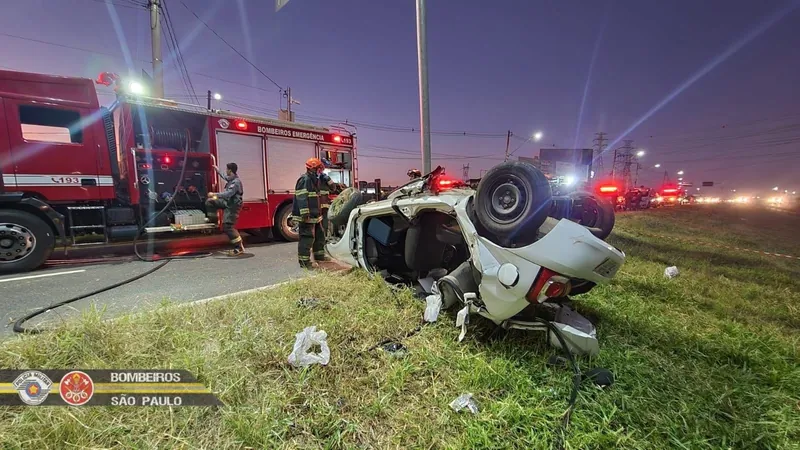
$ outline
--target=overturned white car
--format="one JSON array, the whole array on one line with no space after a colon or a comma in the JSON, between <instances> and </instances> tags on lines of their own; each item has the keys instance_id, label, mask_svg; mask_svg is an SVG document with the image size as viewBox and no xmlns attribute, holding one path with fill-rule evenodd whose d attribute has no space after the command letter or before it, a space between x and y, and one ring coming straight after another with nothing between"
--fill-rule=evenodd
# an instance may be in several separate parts
<instances>
[{"instance_id":1,"label":"overturned white car","mask_svg":"<svg viewBox=\"0 0 800 450\"><path fill-rule=\"evenodd\" d=\"M330 256L344 263L380 274L388 281L405 284L423 292L431 292L433 281L441 296L444 308L455 306L484 317L505 328L547 331L552 344L562 347L553 334L555 324L570 351L582 354L595 354L599 351L594 324L569 307L569 296L587 292L597 284L607 282L613 278L625 260L625 254L603 241L614 224L613 207L587 193L574 193L566 197L553 197L547 178L535 167L523 162L508 162L495 167L485 174L475 191L460 181L447 178L441 167L393 192L386 200L363 204L358 192L350 190L336 199L329 215L332 230L326 248Z\"/></svg>"}]
</instances>

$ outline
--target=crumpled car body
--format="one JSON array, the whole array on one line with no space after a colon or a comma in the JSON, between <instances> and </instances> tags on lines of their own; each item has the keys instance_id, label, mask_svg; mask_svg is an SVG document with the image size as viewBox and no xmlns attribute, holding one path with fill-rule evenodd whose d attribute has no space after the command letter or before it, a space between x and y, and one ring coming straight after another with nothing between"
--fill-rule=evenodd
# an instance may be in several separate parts
<instances>
[{"instance_id":1,"label":"crumpled car body","mask_svg":"<svg viewBox=\"0 0 800 450\"><path fill-rule=\"evenodd\" d=\"M552 322L563 332L570 350L584 354L596 354L598 350L595 327L570 307L569 294L583 293L613 278L626 259L624 253L599 238L587 227L567 218L546 217L530 243L519 244L487 235L476 216L476 196L481 189L474 190L457 183L446 189L434 189L436 177L425 177L394 192L385 200L359 205L351 210L346 220L325 247L330 256L346 264L380 274L387 280L411 286L423 295L430 293L431 280L437 285L444 307L468 308L470 313L480 315L502 327L546 331L550 332L544 321ZM558 339L550 339L556 346Z\"/></svg>"}]
</instances>

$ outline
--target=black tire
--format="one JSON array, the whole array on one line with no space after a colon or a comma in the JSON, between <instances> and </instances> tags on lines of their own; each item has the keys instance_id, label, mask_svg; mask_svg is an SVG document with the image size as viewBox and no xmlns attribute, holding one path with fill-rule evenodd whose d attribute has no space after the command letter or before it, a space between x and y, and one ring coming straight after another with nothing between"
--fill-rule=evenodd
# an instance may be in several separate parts
<instances>
[{"instance_id":1,"label":"black tire","mask_svg":"<svg viewBox=\"0 0 800 450\"><path fill-rule=\"evenodd\" d=\"M365 203L364 197L359 190L351 187L344 190L332 201L331 206L328 211L328 219L335 229L346 225L352 211L357 207Z\"/></svg>"},{"instance_id":2,"label":"black tire","mask_svg":"<svg viewBox=\"0 0 800 450\"><path fill-rule=\"evenodd\" d=\"M578 191L569 195L573 200L573 209L572 220L591 229L593 234L597 237L604 240L611 234L615 224L615 209L613 205L605 199L587 192Z\"/></svg>"},{"instance_id":3,"label":"black tire","mask_svg":"<svg viewBox=\"0 0 800 450\"><path fill-rule=\"evenodd\" d=\"M295 242L299 241L299 233L292 217L292 204L288 203L279 209L276 214L274 228L274 233L276 237L280 237L282 240L290 242Z\"/></svg>"},{"instance_id":4,"label":"black tire","mask_svg":"<svg viewBox=\"0 0 800 450\"><path fill-rule=\"evenodd\" d=\"M498 245L519 247L533 243L537 237L539 228L545 221L551 208L552 200L551 188L548 180L541 171L529 163L516 161L503 163L489 170L479 183L475 196L475 215L481 226L490 235L486 238L494 240Z\"/></svg>"},{"instance_id":5,"label":"black tire","mask_svg":"<svg viewBox=\"0 0 800 450\"><path fill-rule=\"evenodd\" d=\"M55 238L52 230L48 224L33 214L24 211L14 210L0 210L0 273L6 273L23 272L33 270L44 264L50 256L54 248Z\"/></svg>"}]
</instances>

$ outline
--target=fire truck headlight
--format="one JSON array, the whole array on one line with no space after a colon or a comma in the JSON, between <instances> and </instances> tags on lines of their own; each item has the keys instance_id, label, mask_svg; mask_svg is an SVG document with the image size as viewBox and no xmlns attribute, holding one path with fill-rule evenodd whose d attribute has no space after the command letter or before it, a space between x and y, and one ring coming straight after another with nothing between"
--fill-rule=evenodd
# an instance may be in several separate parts
<instances>
[{"instance_id":1,"label":"fire truck headlight","mask_svg":"<svg viewBox=\"0 0 800 450\"><path fill-rule=\"evenodd\" d=\"M576 181L574 176L566 176L564 182L566 186L572 186L575 182Z\"/></svg>"},{"instance_id":2,"label":"fire truck headlight","mask_svg":"<svg viewBox=\"0 0 800 450\"><path fill-rule=\"evenodd\" d=\"M144 86L140 83L136 81L133 81L128 84L128 88L129 92L133 94L140 95L144 93Z\"/></svg>"}]
</instances>

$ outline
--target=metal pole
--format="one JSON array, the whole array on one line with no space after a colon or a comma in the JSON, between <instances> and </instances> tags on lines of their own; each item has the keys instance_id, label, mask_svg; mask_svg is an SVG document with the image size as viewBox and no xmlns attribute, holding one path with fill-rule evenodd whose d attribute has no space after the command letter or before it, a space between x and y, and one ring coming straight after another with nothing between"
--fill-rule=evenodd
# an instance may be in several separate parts
<instances>
[{"instance_id":1,"label":"metal pole","mask_svg":"<svg viewBox=\"0 0 800 450\"><path fill-rule=\"evenodd\" d=\"M421 147L423 167L423 174L431 173L431 155L429 101L428 82L427 59L426 20L426 11L425 0L416 0L417 36L419 81L420 109L420 119Z\"/></svg>"},{"instance_id":2,"label":"metal pole","mask_svg":"<svg viewBox=\"0 0 800 450\"><path fill-rule=\"evenodd\" d=\"M611 177L613 183L615 180L615 171L617 160L617 149L615 149L614 152L613 160L612 164Z\"/></svg>"},{"instance_id":3,"label":"metal pole","mask_svg":"<svg viewBox=\"0 0 800 450\"><path fill-rule=\"evenodd\" d=\"M509 150L510 142L511 132L512 131L508 130L507 135L506 147L505 152L505 157L504 161L507 161L509 157Z\"/></svg>"},{"instance_id":4,"label":"metal pole","mask_svg":"<svg viewBox=\"0 0 800 450\"><path fill-rule=\"evenodd\" d=\"M160 13L160 0L150 0L149 4L151 24L152 65L154 81L155 83L153 96L157 98L164 98L164 83L162 65L161 36Z\"/></svg>"},{"instance_id":5,"label":"metal pole","mask_svg":"<svg viewBox=\"0 0 800 450\"><path fill-rule=\"evenodd\" d=\"M207 109L210 111L212 108L212 103L211 105L212 97L212 93L209 89L207 92Z\"/></svg>"}]
</instances>

